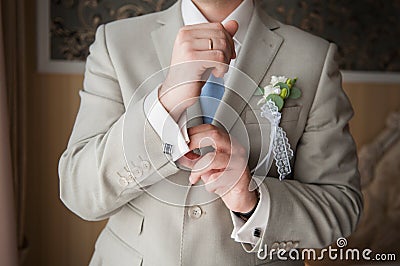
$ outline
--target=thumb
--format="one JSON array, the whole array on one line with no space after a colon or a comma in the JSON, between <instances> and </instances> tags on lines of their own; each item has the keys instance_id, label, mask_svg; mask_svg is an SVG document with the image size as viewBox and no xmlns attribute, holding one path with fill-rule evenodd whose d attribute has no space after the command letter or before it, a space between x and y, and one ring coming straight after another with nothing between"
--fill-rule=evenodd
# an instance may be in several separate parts
<instances>
[{"instance_id":1,"label":"thumb","mask_svg":"<svg viewBox=\"0 0 400 266\"><path fill-rule=\"evenodd\" d=\"M233 37L237 31L239 26L237 21L233 20L231 20L226 23L225 23L224 27L229 34Z\"/></svg>"},{"instance_id":2,"label":"thumb","mask_svg":"<svg viewBox=\"0 0 400 266\"><path fill-rule=\"evenodd\" d=\"M195 154L193 151L191 151L189 152L177 160L177 163L180 165L185 167L189 169L193 169L193 168L197 162L200 158L200 155Z\"/></svg>"}]
</instances>

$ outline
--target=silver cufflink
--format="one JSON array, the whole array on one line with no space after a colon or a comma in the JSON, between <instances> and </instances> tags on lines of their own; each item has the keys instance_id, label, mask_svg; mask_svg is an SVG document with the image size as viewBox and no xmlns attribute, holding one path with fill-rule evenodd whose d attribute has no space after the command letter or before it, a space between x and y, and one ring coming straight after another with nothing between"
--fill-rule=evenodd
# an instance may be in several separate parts
<instances>
[{"instance_id":1,"label":"silver cufflink","mask_svg":"<svg viewBox=\"0 0 400 266\"><path fill-rule=\"evenodd\" d=\"M164 143L163 148L163 153L165 154L172 155L172 153L173 145L166 143Z\"/></svg>"},{"instance_id":2,"label":"silver cufflink","mask_svg":"<svg viewBox=\"0 0 400 266\"><path fill-rule=\"evenodd\" d=\"M259 228L255 228L253 234L254 237L260 238L261 236L261 229Z\"/></svg>"}]
</instances>

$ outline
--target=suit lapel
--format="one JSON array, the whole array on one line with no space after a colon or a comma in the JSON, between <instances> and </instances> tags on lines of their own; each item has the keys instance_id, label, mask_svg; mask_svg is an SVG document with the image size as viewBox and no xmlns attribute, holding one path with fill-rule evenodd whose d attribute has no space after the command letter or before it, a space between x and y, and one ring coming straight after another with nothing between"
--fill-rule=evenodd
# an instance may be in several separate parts
<instances>
[{"instance_id":1,"label":"suit lapel","mask_svg":"<svg viewBox=\"0 0 400 266\"><path fill-rule=\"evenodd\" d=\"M236 63L236 68L232 70L231 76L226 84L226 91L222 99L222 102L217 110L213 124L224 127L229 132L245 107L251 97L254 95L255 91L265 75L277 53L284 39L271 30L278 28L279 26L275 20L260 12L260 7L256 6L250 23L248 32L246 36Z\"/></svg>"},{"instance_id":2,"label":"suit lapel","mask_svg":"<svg viewBox=\"0 0 400 266\"><path fill-rule=\"evenodd\" d=\"M169 67L171 59L174 43L178 32L181 27L183 27L183 21L181 13L181 1L179 1L163 12L163 14L159 17L157 21L161 26L152 32L151 34L155 49L161 65L163 69Z\"/></svg>"},{"instance_id":3,"label":"suit lapel","mask_svg":"<svg viewBox=\"0 0 400 266\"><path fill-rule=\"evenodd\" d=\"M180 0L169 9L164 12L157 21L160 25L160 27L153 31L151 34L153 42L160 64L164 72L165 76L170 65L173 48L176 37L180 28L184 26L182 17L181 12L181 0ZM201 112L200 104L196 104L187 110L188 123L188 127L194 126L202 123Z\"/></svg>"},{"instance_id":4,"label":"suit lapel","mask_svg":"<svg viewBox=\"0 0 400 266\"><path fill-rule=\"evenodd\" d=\"M164 72L165 76L170 65L173 48L176 37L180 28L184 26L182 17L181 12L181 0L180 0L169 9L163 12L163 14L157 21L160 25L160 27L153 31L151 34L153 42L160 64ZM202 116L200 104L198 103L191 107L187 110L188 128L202 123Z\"/></svg>"}]
</instances>

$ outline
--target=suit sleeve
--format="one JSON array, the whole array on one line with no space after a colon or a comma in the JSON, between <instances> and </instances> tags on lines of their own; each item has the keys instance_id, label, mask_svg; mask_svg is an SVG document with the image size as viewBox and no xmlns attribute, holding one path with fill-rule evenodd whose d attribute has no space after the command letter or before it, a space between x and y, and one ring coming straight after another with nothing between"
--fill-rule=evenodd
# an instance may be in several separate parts
<instances>
[{"instance_id":1,"label":"suit sleeve","mask_svg":"<svg viewBox=\"0 0 400 266\"><path fill-rule=\"evenodd\" d=\"M67 207L81 217L88 220L98 220L107 218L115 212L123 205L143 193L143 188L151 185L159 180L164 176L172 175L178 171L175 165L163 152L163 143L158 135L147 121L144 110L144 97L129 105L130 119L125 119L127 115L116 73L107 49L106 30L104 24L97 29L96 40L90 48L90 54L87 60L84 84L84 89L80 92L81 104L67 148L61 157L59 163L60 197ZM131 155L128 161L125 156L127 149Z\"/></svg>"},{"instance_id":2,"label":"suit sleeve","mask_svg":"<svg viewBox=\"0 0 400 266\"><path fill-rule=\"evenodd\" d=\"M293 176L293 180L280 181L275 178L266 178L264 182L270 194L270 214L267 227L262 237L256 246L243 245L245 249L253 252L265 247L277 247L281 243L290 243L291 247L304 248L319 248L324 247L334 242L340 237L349 236L354 230L358 222L362 206L362 201L357 164L356 146L349 131L348 123L354 113L347 97L341 87L341 76L335 58L337 50L336 45L331 44L328 50L318 86L305 129L297 148Z\"/></svg>"}]
</instances>

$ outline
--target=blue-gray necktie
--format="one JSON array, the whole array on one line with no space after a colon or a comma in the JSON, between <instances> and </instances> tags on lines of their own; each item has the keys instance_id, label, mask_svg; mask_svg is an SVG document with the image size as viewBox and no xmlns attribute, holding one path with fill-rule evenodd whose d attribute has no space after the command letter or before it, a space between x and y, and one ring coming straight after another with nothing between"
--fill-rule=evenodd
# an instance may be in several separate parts
<instances>
[{"instance_id":1,"label":"blue-gray necktie","mask_svg":"<svg viewBox=\"0 0 400 266\"><path fill-rule=\"evenodd\" d=\"M206 124L210 124L212 122L225 90L224 86L224 82L223 78L218 78L211 74L209 78L205 84L202 88L200 98L200 103L202 111L203 117L203 122Z\"/></svg>"}]
</instances>

